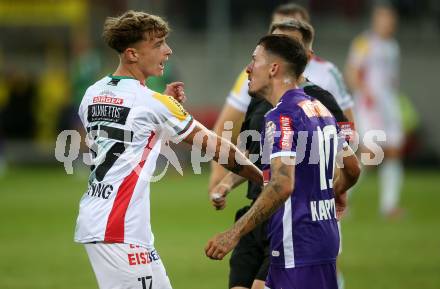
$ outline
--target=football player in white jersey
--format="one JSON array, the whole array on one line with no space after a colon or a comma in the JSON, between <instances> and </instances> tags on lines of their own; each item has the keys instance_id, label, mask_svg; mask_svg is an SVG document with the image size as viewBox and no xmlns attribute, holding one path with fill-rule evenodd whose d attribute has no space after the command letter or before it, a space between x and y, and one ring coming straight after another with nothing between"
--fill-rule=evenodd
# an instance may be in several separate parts
<instances>
[{"instance_id":1,"label":"football player in white jersey","mask_svg":"<svg viewBox=\"0 0 440 289\"><path fill-rule=\"evenodd\" d=\"M343 111L353 128L354 120L353 108L354 104L351 96L347 91L346 87L340 72L335 65L314 55L309 62L303 75L310 81L331 93ZM246 112L251 99L248 93L248 77L244 68L237 78L233 87L228 96L218 119L214 127L214 132L221 136L224 130L224 125L227 121L231 121L234 125L232 131L232 142L236 141ZM310 17L308 11L303 7L294 3L288 3L279 6L275 9L272 15L272 23L277 23L292 19L296 19L310 23ZM211 164L211 175L209 185L209 190L212 190L223 178L227 172L220 166L213 162Z\"/></svg>"},{"instance_id":2,"label":"football player in white jersey","mask_svg":"<svg viewBox=\"0 0 440 289\"><path fill-rule=\"evenodd\" d=\"M75 241L84 244L97 279L100 288L130 289L129 288L171 289L171 285L154 245L154 238L150 223L149 185L162 144L168 141L178 142L183 141L195 146L202 151L213 151L215 161L219 159L221 146L223 151L228 151L226 168L246 178L262 184L262 172L255 166L229 142L215 135L193 119L173 97L182 100L184 96L182 83L175 83L169 86L166 91L170 96L153 91L145 86L145 80L150 76L162 76L165 63L172 52L166 41L169 30L167 23L159 17L142 12L129 11L118 17L108 17L105 23L103 37L106 43L119 53L119 65L113 74L106 76L89 87L84 96L79 109L79 115L87 133L87 139L92 155L92 170L88 183L88 189L81 199L75 234Z\"/></svg>"},{"instance_id":3,"label":"football player in white jersey","mask_svg":"<svg viewBox=\"0 0 440 289\"><path fill-rule=\"evenodd\" d=\"M402 126L401 114L398 99L399 65L399 46L393 36L395 32L397 20L394 10L389 6L380 5L374 8L372 19L372 30L363 33L354 39L348 58L346 70L346 76L355 96L357 112L357 121L361 140L365 133L372 130L381 130L385 132L386 140L383 146L385 159L379 168L380 184L380 211L386 217L395 218L401 216L402 210L398 207L403 171L400 155L404 136Z\"/></svg>"}]
</instances>

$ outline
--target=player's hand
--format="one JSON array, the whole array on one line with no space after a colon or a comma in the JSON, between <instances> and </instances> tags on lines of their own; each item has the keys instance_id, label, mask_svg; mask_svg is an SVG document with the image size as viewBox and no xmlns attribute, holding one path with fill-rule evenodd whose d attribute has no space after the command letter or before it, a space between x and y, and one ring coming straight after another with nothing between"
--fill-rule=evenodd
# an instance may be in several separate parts
<instances>
[{"instance_id":1,"label":"player's hand","mask_svg":"<svg viewBox=\"0 0 440 289\"><path fill-rule=\"evenodd\" d=\"M212 189L209 193L209 198L212 204L216 209L217 210L221 210L225 208L226 204L226 195L230 192L231 188L228 184L220 183Z\"/></svg>"},{"instance_id":2,"label":"player's hand","mask_svg":"<svg viewBox=\"0 0 440 289\"><path fill-rule=\"evenodd\" d=\"M239 240L239 235L232 229L219 234L218 234L209 240L205 248L205 253L208 258L215 260L222 260L237 244Z\"/></svg>"},{"instance_id":3,"label":"player's hand","mask_svg":"<svg viewBox=\"0 0 440 289\"><path fill-rule=\"evenodd\" d=\"M347 208L347 201L348 197L347 196L347 192L345 192L340 194L335 198L336 210L336 217L339 221L345 216Z\"/></svg>"},{"instance_id":4,"label":"player's hand","mask_svg":"<svg viewBox=\"0 0 440 289\"><path fill-rule=\"evenodd\" d=\"M186 96L184 90L184 83L182 82L173 82L168 84L167 84L164 94L167 95L171 96L176 99L179 103L184 103L186 100Z\"/></svg>"}]
</instances>

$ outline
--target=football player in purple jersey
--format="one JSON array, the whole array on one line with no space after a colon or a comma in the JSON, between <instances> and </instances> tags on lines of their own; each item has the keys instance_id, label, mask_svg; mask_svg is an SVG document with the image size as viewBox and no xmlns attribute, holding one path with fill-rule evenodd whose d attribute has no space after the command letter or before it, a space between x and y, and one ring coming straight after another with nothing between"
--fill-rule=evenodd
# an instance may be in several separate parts
<instances>
[{"instance_id":1,"label":"football player in purple jersey","mask_svg":"<svg viewBox=\"0 0 440 289\"><path fill-rule=\"evenodd\" d=\"M303 89L298 88L298 79L307 64L306 50L300 42L283 35L267 35L259 41L247 70L249 74L249 91L252 96L263 97L275 107L265 115L265 124L262 134L262 150L266 185L261 194L251 208L228 230L213 237L206 246L205 252L208 257L220 260L234 248L241 237L269 218L268 231L270 241L271 263L265 287L272 289L279 288L313 289L318 288L338 289L335 264L339 246L339 234L337 226L339 196L356 183L360 172L358 160L343 138L338 137L339 128L334 117L320 102L304 93ZM342 168L334 176L336 158Z\"/></svg>"}]
</instances>

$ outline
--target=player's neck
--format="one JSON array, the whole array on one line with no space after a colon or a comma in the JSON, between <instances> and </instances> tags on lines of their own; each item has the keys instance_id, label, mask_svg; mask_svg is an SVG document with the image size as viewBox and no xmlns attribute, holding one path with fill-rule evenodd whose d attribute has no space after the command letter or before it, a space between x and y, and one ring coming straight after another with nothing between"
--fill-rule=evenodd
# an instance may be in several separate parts
<instances>
[{"instance_id":1,"label":"player's neck","mask_svg":"<svg viewBox=\"0 0 440 289\"><path fill-rule=\"evenodd\" d=\"M291 79L285 80L287 79L280 79L273 87L272 92L270 95L270 99L267 100L274 106L279 102L281 98L287 91L298 88L298 86L296 80Z\"/></svg>"},{"instance_id":2,"label":"player's neck","mask_svg":"<svg viewBox=\"0 0 440 289\"><path fill-rule=\"evenodd\" d=\"M139 81L139 82L143 84L145 81L147 77L143 75L143 73L134 67L132 66L128 66L119 64L118 68L116 70L113 74L113 76L120 76L131 77Z\"/></svg>"}]
</instances>

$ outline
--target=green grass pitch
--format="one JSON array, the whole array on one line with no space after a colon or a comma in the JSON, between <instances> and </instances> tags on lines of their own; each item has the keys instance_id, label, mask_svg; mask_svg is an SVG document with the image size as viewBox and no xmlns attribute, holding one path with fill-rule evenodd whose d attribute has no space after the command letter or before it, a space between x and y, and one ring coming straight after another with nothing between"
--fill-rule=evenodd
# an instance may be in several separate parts
<instances>
[{"instance_id":1,"label":"green grass pitch","mask_svg":"<svg viewBox=\"0 0 440 289\"><path fill-rule=\"evenodd\" d=\"M66 175L60 168L14 168L0 179L0 289L16 288L49 289L98 288L83 246L73 243L73 234L79 200L86 187L86 179ZM413 171L406 171L402 202L407 211L407 217L399 222L385 222L377 214L377 180L374 173L368 175L362 180L350 201L351 205L350 214L343 222L343 253L339 261L345 277L346 289L415 289L440 289L440 196L438 171ZM227 288L227 273L228 261L211 261L205 257L203 249L207 241L213 234L229 227L236 209L247 203L244 197L244 187L232 193L227 208L223 211L214 211L207 201L207 171L202 175L193 175L188 168L183 176L170 175L152 186L152 221L156 239L156 246L164 262L175 289L214 289Z\"/></svg>"}]
</instances>

